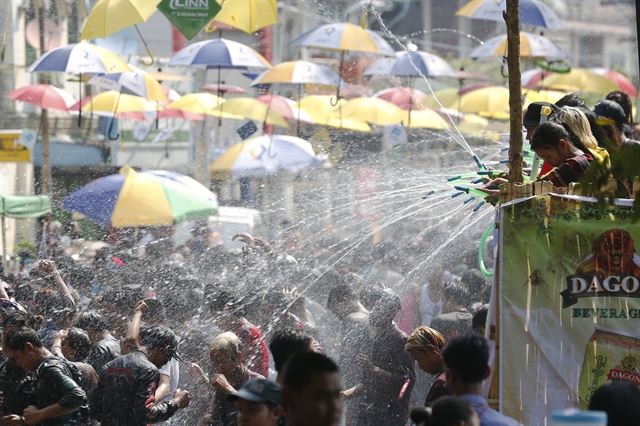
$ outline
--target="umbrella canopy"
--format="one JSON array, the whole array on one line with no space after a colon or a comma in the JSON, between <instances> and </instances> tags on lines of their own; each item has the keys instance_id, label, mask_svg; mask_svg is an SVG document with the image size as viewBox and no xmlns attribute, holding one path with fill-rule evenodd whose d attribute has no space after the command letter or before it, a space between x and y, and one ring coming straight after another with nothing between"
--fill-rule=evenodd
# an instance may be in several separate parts
<instances>
[{"instance_id":1,"label":"umbrella canopy","mask_svg":"<svg viewBox=\"0 0 640 426\"><path fill-rule=\"evenodd\" d=\"M449 88L442 89L434 92L434 95L427 95L421 103L427 108L435 108L433 109L441 108L440 103L446 108L453 108L456 106L460 96L460 88L451 87ZM438 104L439 100L440 104Z\"/></svg>"},{"instance_id":2,"label":"umbrella canopy","mask_svg":"<svg viewBox=\"0 0 640 426\"><path fill-rule=\"evenodd\" d=\"M276 83L285 84L315 84L327 86L338 86L340 83L340 78L337 73L327 66L316 64L312 62L299 60L297 61L283 62L264 72L260 75L252 82L252 86L263 84L272 84Z\"/></svg>"},{"instance_id":3,"label":"umbrella canopy","mask_svg":"<svg viewBox=\"0 0 640 426\"><path fill-rule=\"evenodd\" d=\"M320 26L305 33L296 38L293 42L293 46L338 51L351 51L387 55L394 55L395 53L391 47L383 38L373 31L364 29L360 26L349 23L335 23Z\"/></svg>"},{"instance_id":4,"label":"umbrella canopy","mask_svg":"<svg viewBox=\"0 0 640 426\"><path fill-rule=\"evenodd\" d=\"M156 111L158 107L156 103L138 96L129 95L114 91L107 91L94 96L91 100L82 106L82 111L88 112L92 111L97 112L103 112L113 114L127 112L147 112Z\"/></svg>"},{"instance_id":5,"label":"umbrella canopy","mask_svg":"<svg viewBox=\"0 0 640 426\"><path fill-rule=\"evenodd\" d=\"M391 75L391 71L398 57L406 52L403 51L399 52L395 52L395 57L383 57L379 58L365 69L362 76L387 76Z\"/></svg>"},{"instance_id":6,"label":"umbrella canopy","mask_svg":"<svg viewBox=\"0 0 640 426\"><path fill-rule=\"evenodd\" d=\"M427 128L441 130L449 128L449 126L442 116L432 109L424 109L422 110L402 111L399 117L405 127L414 128Z\"/></svg>"},{"instance_id":7,"label":"umbrella canopy","mask_svg":"<svg viewBox=\"0 0 640 426\"><path fill-rule=\"evenodd\" d=\"M76 102L70 93L53 86L45 84L36 84L22 87L10 92L7 97L16 101L20 101L35 105L43 109L67 110Z\"/></svg>"},{"instance_id":8,"label":"umbrella canopy","mask_svg":"<svg viewBox=\"0 0 640 426\"><path fill-rule=\"evenodd\" d=\"M377 125L393 125L402 122L402 115L403 111L395 105L382 99L374 97L364 97L351 99L345 102L342 108L342 113L345 118L353 118L357 120Z\"/></svg>"},{"instance_id":9,"label":"umbrella canopy","mask_svg":"<svg viewBox=\"0 0 640 426\"><path fill-rule=\"evenodd\" d=\"M278 17L277 0L220 0L220 4L222 8L215 17L208 25L206 31L212 31L220 24L238 29L246 33L251 34L265 27L278 23Z\"/></svg>"},{"instance_id":10,"label":"umbrella canopy","mask_svg":"<svg viewBox=\"0 0 640 426\"><path fill-rule=\"evenodd\" d=\"M29 72L65 72L77 74L83 73L88 74L103 74L123 72L131 72L131 68L114 53L106 49L84 42L76 43L54 49L46 53L33 63L29 69Z\"/></svg>"},{"instance_id":11,"label":"umbrella canopy","mask_svg":"<svg viewBox=\"0 0 640 426\"><path fill-rule=\"evenodd\" d=\"M152 101L167 102L168 100L167 94L164 89L155 78L145 71L132 65L129 65L132 71L128 72L114 73L96 76L92 78L93 82L107 86L111 90L120 90L124 93L142 97Z\"/></svg>"},{"instance_id":12,"label":"umbrella canopy","mask_svg":"<svg viewBox=\"0 0 640 426\"><path fill-rule=\"evenodd\" d=\"M459 101L460 108L460 112L469 113L474 113L487 118L504 119L508 119L509 115L509 89L499 86L490 86L469 92L462 95Z\"/></svg>"},{"instance_id":13,"label":"umbrella canopy","mask_svg":"<svg viewBox=\"0 0 640 426\"><path fill-rule=\"evenodd\" d=\"M205 117L204 118L204 114L200 114L187 112L177 109L171 109L167 108L159 112L158 117L164 119L181 119L189 121L203 121Z\"/></svg>"},{"instance_id":14,"label":"umbrella canopy","mask_svg":"<svg viewBox=\"0 0 640 426\"><path fill-rule=\"evenodd\" d=\"M544 79L541 84L546 88L573 91L590 92L594 93L605 94L619 89L617 85L612 81L603 76L584 68L573 68L569 73L561 74L553 74Z\"/></svg>"},{"instance_id":15,"label":"umbrella canopy","mask_svg":"<svg viewBox=\"0 0 640 426\"><path fill-rule=\"evenodd\" d=\"M244 97L240 97L227 100L222 104L207 112L210 115L226 117L223 114L229 114L233 115L235 119L248 119L265 123L271 125L288 128L288 124L284 118L274 110L268 107L268 105L253 98Z\"/></svg>"},{"instance_id":16,"label":"umbrella canopy","mask_svg":"<svg viewBox=\"0 0 640 426\"><path fill-rule=\"evenodd\" d=\"M554 104L564 96L567 94L561 91L549 90L524 90L523 93L525 97L523 106L525 107L534 102L546 102Z\"/></svg>"},{"instance_id":17,"label":"umbrella canopy","mask_svg":"<svg viewBox=\"0 0 640 426\"><path fill-rule=\"evenodd\" d=\"M322 161L317 157L310 143L297 137L280 135L265 135L253 138L233 146L211 165L210 169L213 174L230 175L234 177L259 177L274 174L278 172L296 172L321 165Z\"/></svg>"},{"instance_id":18,"label":"umbrella canopy","mask_svg":"<svg viewBox=\"0 0 640 426\"><path fill-rule=\"evenodd\" d=\"M304 97L298 103L298 107L303 111L308 113L312 118L314 123L327 126L341 129L358 131L363 132L368 132L372 130L366 122L351 117L347 117L344 113L343 108L346 102L344 99L339 99L336 106L332 102L336 99L332 96L324 95L314 95Z\"/></svg>"},{"instance_id":19,"label":"umbrella canopy","mask_svg":"<svg viewBox=\"0 0 640 426\"><path fill-rule=\"evenodd\" d=\"M563 27L561 20L554 11L540 0L519 0L520 23L524 24L551 29L559 29ZM455 16L462 16L475 19L479 19L504 22L503 13L506 9L506 4L507 0L472 0L457 11Z\"/></svg>"},{"instance_id":20,"label":"umbrella canopy","mask_svg":"<svg viewBox=\"0 0 640 426\"><path fill-rule=\"evenodd\" d=\"M591 71L608 79L615 83L619 89L631 97L637 97L638 93L637 89L627 76L617 71L609 69L603 68L591 68Z\"/></svg>"},{"instance_id":21,"label":"umbrella canopy","mask_svg":"<svg viewBox=\"0 0 640 426\"><path fill-rule=\"evenodd\" d=\"M521 75L521 83L523 88L533 89L540 85L542 80L553 74L549 71L543 70L536 68L525 71L523 71Z\"/></svg>"},{"instance_id":22,"label":"umbrella canopy","mask_svg":"<svg viewBox=\"0 0 640 426\"><path fill-rule=\"evenodd\" d=\"M260 54L251 48L243 44L234 41L218 38L203 41L191 44L182 49L175 54L170 61L168 65L175 66L204 66L212 68L239 69L254 68L261 69L270 68L271 64Z\"/></svg>"},{"instance_id":23,"label":"umbrella canopy","mask_svg":"<svg viewBox=\"0 0 640 426\"><path fill-rule=\"evenodd\" d=\"M148 173L139 173L125 166L120 173L95 180L66 197L63 201L64 210L79 213L100 225L119 227L158 226L168 226L184 221L208 216L216 213L217 207L214 196L206 196L179 181Z\"/></svg>"},{"instance_id":24,"label":"umbrella canopy","mask_svg":"<svg viewBox=\"0 0 640 426\"><path fill-rule=\"evenodd\" d=\"M559 47L549 39L543 36L526 32L520 32L520 56L524 59L536 59L555 60L562 59L567 57L566 53ZM473 59L487 58L494 57L507 57L507 35L506 34L493 37L474 49L469 56Z\"/></svg>"},{"instance_id":25,"label":"umbrella canopy","mask_svg":"<svg viewBox=\"0 0 640 426\"><path fill-rule=\"evenodd\" d=\"M307 112L303 111L297 107L297 103L294 101L285 97L276 95L263 95L256 98L259 101L269 105L271 109L275 111L284 118L290 120L298 120L309 123L314 123L313 119Z\"/></svg>"},{"instance_id":26,"label":"umbrella canopy","mask_svg":"<svg viewBox=\"0 0 640 426\"><path fill-rule=\"evenodd\" d=\"M402 109L407 110L411 107L411 109L419 109L424 107L423 101L427 95L422 91L405 87L395 87L383 90L375 94L375 96L394 104Z\"/></svg>"},{"instance_id":27,"label":"umbrella canopy","mask_svg":"<svg viewBox=\"0 0 640 426\"><path fill-rule=\"evenodd\" d=\"M136 111L130 112L119 112L113 113L108 111L104 111L100 110L96 111L91 110L90 112L95 115L99 116L108 117L114 117L120 119L139 121L145 121L148 119L147 115L143 112ZM68 111L72 113L75 112L79 112L81 108L86 105L90 105L89 110L92 106L91 102L94 97L92 96L86 96L81 100L77 102L68 108Z\"/></svg>"},{"instance_id":28,"label":"umbrella canopy","mask_svg":"<svg viewBox=\"0 0 640 426\"><path fill-rule=\"evenodd\" d=\"M427 52L413 51L415 52L405 52L399 55L395 61L390 71L391 75L402 77L456 77L457 73L445 60L438 56Z\"/></svg>"},{"instance_id":29,"label":"umbrella canopy","mask_svg":"<svg viewBox=\"0 0 640 426\"><path fill-rule=\"evenodd\" d=\"M99 0L92 8L90 13L85 22L80 38L82 40L97 38L103 38L130 26L144 22L157 10L157 6L161 0Z\"/></svg>"},{"instance_id":30,"label":"umbrella canopy","mask_svg":"<svg viewBox=\"0 0 640 426\"><path fill-rule=\"evenodd\" d=\"M193 93L182 96L179 100L170 103L167 107L168 110L178 110L189 113L196 114L205 114L209 111L212 110L224 102L224 99L209 93Z\"/></svg>"}]
</instances>

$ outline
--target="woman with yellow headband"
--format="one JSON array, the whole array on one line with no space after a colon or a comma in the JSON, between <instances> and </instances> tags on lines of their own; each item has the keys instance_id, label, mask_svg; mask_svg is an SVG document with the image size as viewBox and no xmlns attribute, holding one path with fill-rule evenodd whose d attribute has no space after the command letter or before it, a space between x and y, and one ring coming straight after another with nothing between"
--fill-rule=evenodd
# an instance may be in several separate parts
<instances>
[{"instance_id":1,"label":"woman with yellow headband","mask_svg":"<svg viewBox=\"0 0 640 426\"><path fill-rule=\"evenodd\" d=\"M569 131L571 137L577 138L588 151L592 155L593 159L608 167L610 166L610 161L609 154L605 148L597 146L599 145L591 130L587 117L579 108L571 107L564 107L553 113L552 120L561 124Z\"/></svg>"},{"instance_id":2,"label":"woman with yellow headband","mask_svg":"<svg viewBox=\"0 0 640 426\"><path fill-rule=\"evenodd\" d=\"M405 350L412 356L417 363L420 369L436 377L426 397L425 405L430 406L434 401L443 396L452 394L446 386L445 372L444 374L445 367L443 359L441 355L441 351L446 344L446 341L442 334L436 330L425 326L421 326L414 331L409 338L405 346Z\"/></svg>"}]
</instances>

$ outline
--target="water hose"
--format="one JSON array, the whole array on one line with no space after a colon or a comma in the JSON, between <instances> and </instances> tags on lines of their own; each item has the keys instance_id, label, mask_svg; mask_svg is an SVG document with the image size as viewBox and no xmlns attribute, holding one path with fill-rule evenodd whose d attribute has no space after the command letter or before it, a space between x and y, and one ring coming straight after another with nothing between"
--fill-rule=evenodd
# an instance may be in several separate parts
<instances>
[{"instance_id":1,"label":"water hose","mask_svg":"<svg viewBox=\"0 0 640 426\"><path fill-rule=\"evenodd\" d=\"M487 239L491 235L495 228L495 226L492 222L487 228L483 234L481 238L478 253L478 262L479 268L481 272L485 277L490 278L494 277L494 272L487 269L484 262L485 251Z\"/></svg>"}]
</instances>

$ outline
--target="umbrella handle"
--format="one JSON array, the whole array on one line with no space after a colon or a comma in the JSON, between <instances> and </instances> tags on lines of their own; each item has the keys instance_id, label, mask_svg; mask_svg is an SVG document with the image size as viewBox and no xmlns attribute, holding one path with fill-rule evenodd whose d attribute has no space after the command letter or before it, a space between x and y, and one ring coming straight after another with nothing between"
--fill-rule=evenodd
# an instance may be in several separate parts
<instances>
[{"instance_id":1,"label":"umbrella handle","mask_svg":"<svg viewBox=\"0 0 640 426\"><path fill-rule=\"evenodd\" d=\"M341 86L342 82L342 69L344 64L345 54L345 50L342 50L341 52L339 65L338 70L338 74L339 78L337 88L335 102L335 104L333 98L330 99L330 102L331 106L336 107L339 103L341 98L340 93Z\"/></svg>"},{"instance_id":2,"label":"umbrella handle","mask_svg":"<svg viewBox=\"0 0 640 426\"><path fill-rule=\"evenodd\" d=\"M503 78L508 78L508 73L506 70L507 61L507 57L505 56L503 56L501 65L500 72Z\"/></svg>"},{"instance_id":3,"label":"umbrella handle","mask_svg":"<svg viewBox=\"0 0 640 426\"><path fill-rule=\"evenodd\" d=\"M110 122L107 134L107 138L112 141L118 140L120 138L120 134L116 132L114 136L113 132L114 130L115 117L112 117L111 121Z\"/></svg>"},{"instance_id":4,"label":"umbrella handle","mask_svg":"<svg viewBox=\"0 0 640 426\"><path fill-rule=\"evenodd\" d=\"M137 25L134 25L135 28L139 37L143 44L150 59L149 62L145 60L142 61L145 66L151 66L155 63L155 59L153 54L146 41L143 37Z\"/></svg>"}]
</instances>

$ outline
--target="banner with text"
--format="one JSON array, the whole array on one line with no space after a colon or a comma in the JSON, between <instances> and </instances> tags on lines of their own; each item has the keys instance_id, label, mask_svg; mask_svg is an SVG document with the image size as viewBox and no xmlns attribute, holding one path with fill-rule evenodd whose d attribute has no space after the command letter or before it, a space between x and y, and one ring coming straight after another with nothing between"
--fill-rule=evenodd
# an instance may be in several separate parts
<instances>
[{"instance_id":1,"label":"banner with text","mask_svg":"<svg viewBox=\"0 0 640 426\"><path fill-rule=\"evenodd\" d=\"M625 379L640 385L640 256L635 252L640 245L640 223L631 222L631 208L623 205L599 206L587 199L579 197L549 195L523 200L501 208L500 341L500 359L501 405L504 412L528 426L547 425L551 410L576 406L586 407L595 389L608 380Z\"/></svg>"}]
</instances>

